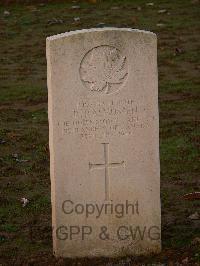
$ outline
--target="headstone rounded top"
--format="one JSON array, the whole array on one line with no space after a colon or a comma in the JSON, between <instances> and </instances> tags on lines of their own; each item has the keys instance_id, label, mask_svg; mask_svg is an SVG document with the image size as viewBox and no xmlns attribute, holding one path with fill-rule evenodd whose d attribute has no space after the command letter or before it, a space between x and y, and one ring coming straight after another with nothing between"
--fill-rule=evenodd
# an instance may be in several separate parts
<instances>
[{"instance_id":1,"label":"headstone rounded top","mask_svg":"<svg viewBox=\"0 0 200 266\"><path fill-rule=\"evenodd\" d=\"M148 31L135 29L130 28L126 28L108 27L105 27L101 28L96 28L86 29L71 31L55 35L48 37L47 36L47 41L51 41L66 37L74 35L87 33L100 32L112 31L125 32L131 32L147 34L154 35L156 38L156 34L152 32Z\"/></svg>"}]
</instances>

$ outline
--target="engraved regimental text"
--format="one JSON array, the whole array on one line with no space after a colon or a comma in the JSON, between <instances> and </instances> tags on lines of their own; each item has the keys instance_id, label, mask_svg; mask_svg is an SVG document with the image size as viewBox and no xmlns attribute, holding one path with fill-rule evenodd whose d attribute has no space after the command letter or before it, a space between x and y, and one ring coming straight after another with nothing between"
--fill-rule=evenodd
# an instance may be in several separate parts
<instances>
[{"instance_id":1,"label":"engraved regimental text","mask_svg":"<svg viewBox=\"0 0 200 266\"><path fill-rule=\"evenodd\" d=\"M62 123L63 125L63 133L69 135L77 136L88 139L89 138L99 139L103 137L116 136L123 136L136 134L137 130L149 127L154 119L154 116L151 116L149 111L150 107L147 105L143 106L142 104L138 105L133 99L119 99L121 100L99 101L85 101L83 100L77 103L76 107L70 112L72 113L67 113L66 118Z\"/></svg>"}]
</instances>

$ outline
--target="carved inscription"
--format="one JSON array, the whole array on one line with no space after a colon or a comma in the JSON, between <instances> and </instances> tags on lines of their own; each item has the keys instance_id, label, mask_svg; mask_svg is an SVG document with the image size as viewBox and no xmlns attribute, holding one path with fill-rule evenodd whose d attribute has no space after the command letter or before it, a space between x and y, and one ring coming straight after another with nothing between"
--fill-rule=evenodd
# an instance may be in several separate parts
<instances>
[{"instance_id":1,"label":"carved inscription","mask_svg":"<svg viewBox=\"0 0 200 266\"><path fill-rule=\"evenodd\" d=\"M87 88L93 92L107 94L117 91L125 81L128 73L127 66L127 61L126 57L122 55L120 51L117 48L105 45L96 47L91 50L86 54L81 62L80 69L80 76L83 83Z\"/></svg>"},{"instance_id":2,"label":"carved inscription","mask_svg":"<svg viewBox=\"0 0 200 266\"><path fill-rule=\"evenodd\" d=\"M122 100L101 101L95 102L87 101L80 101L75 108L71 113L67 115L66 120L62 122L63 126L64 134L71 135L78 135L82 138L92 138L99 139L103 137L116 136L124 136L131 135L135 133L137 129L141 129L149 126L152 121L154 117L147 119L146 114L149 113L148 106L139 106L134 100L130 99L120 99Z\"/></svg>"},{"instance_id":3,"label":"carved inscription","mask_svg":"<svg viewBox=\"0 0 200 266\"><path fill-rule=\"evenodd\" d=\"M89 170L91 170L104 169L105 185L105 201L111 200L110 199L110 184L109 173L109 169L112 168L121 166L125 166L125 162L123 161L119 162L115 162L111 163L109 161L109 143L102 143L102 144L104 148L104 163L102 163L94 164L89 162Z\"/></svg>"}]
</instances>

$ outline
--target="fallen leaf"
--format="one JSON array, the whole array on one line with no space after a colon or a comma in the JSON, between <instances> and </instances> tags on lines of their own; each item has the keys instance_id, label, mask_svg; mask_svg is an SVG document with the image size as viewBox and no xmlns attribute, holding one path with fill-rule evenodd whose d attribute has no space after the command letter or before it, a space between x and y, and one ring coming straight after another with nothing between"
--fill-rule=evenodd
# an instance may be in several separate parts
<instances>
[{"instance_id":1,"label":"fallen leaf","mask_svg":"<svg viewBox=\"0 0 200 266\"><path fill-rule=\"evenodd\" d=\"M182 54L185 52L180 48L177 47L175 50L175 55Z\"/></svg>"},{"instance_id":2,"label":"fallen leaf","mask_svg":"<svg viewBox=\"0 0 200 266\"><path fill-rule=\"evenodd\" d=\"M148 2L150 3L146 3L146 6L154 6L154 3L152 2Z\"/></svg>"},{"instance_id":3,"label":"fallen leaf","mask_svg":"<svg viewBox=\"0 0 200 266\"><path fill-rule=\"evenodd\" d=\"M74 17L74 20L75 22L80 21L80 17Z\"/></svg>"},{"instance_id":4,"label":"fallen leaf","mask_svg":"<svg viewBox=\"0 0 200 266\"><path fill-rule=\"evenodd\" d=\"M10 12L6 10L5 9L4 14L5 16L9 16L10 14Z\"/></svg>"},{"instance_id":5,"label":"fallen leaf","mask_svg":"<svg viewBox=\"0 0 200 266\"><path fill-rule=\"evenodd\" d=\"M30 161L29 160L21 159L16 159L16 161L21 163L26 162Z\"/></svg>"},{"instance_id":6,"label":"fallen leaf","mask_svg":"<svg viewBox=\"0 0 200 266\"><path fill-rule=\"evenodd\" d=\"M57 24L63 24L64 23L63 20L55 18L51 19L53 20L48 20L48 25Z\"/></svg>"},{"instance_id":7,"label":"fallen leaf","mask_svg":"<svg viewBox=\"0 0 200 266\"><path fill-rule=\"evenodd\" d=\"M160 27L164 27L166 25L162 23L157 23L156 26Z\"/></svg>"},{"instance_id":8,"label":"fallen leaf","mask_svg":"<svg viewBox=\"0 0 200 266\"><path fill-rule=\"evenodd\" d=\"M106 25L104 22L101 22L96 25L98 27L102 27Z\"/></svg>"},{"instance_id":9,"label":"fallen leaf","mask_svg":"<svg viewBox=\"0 0 200 266\"><path fill-rule=\"evenodd\" d=\"M189 259L187 256L186 258L182 260L182 262L184 265L188 265Z\"/></svg>"},{"instance_id":10,"label":"fallen leaf","mask_svg":"<svg viewBox=\"0 0 200 266\"><path fill-rule=\"evenodd\" d=\"M193 192L191 193L190 193L183 195L183 199L188 200L200 200L200 192Z\"/></svg>"},{"instance_id":11,"label":"fallen leaf","mask_svg":"<svg viewBox=\"0 0 200 266\"><path fill-rule=\"evenodd\" d=\"M14 153L16 154L12 154L12 157L16 159L17 157L18 159L18 154Z\"/></svg>"},{"instance_id":12,"label":"fallen leaf","mask_svg":"<svg viewBox=\"0 0 200 266\"><path fill-rule=\"evenodd\" d=\"M200 218L199 214L197 213L199 212L195 212L195 213L189 216L188 219L193 220L199 220Z\"/></svg>"},{"instance_id":13,"label":"fallen leaf","mask_svg":"<svg viewBox=\"0 0 200 266\"><path fill-rule=\"evenodd\" d=\"M80 6L76 5L75 5L70 8L72 9L80 9Z\"/></svg>"},{"instance_id":14,"label":"fallen leaf","mask_svg":"<svg viewBox=\"0 0 200 266\"><path fill-rule=\"evenodd\" d=\"M110 8L113 10L118 10L120 8L118 6L114 6Z\"/></svg>"},{"instance_id":15,"label":"fallen leaf","mask_svg":"<svg viewBox=\"0 0 200 266\"><path fill-rule=\"evenodd\" d=\"M163 14L163 13L167 13L167 10L165 9L161 9L163 10L158 10L158 13Z\"/></svg>"},{"instance_id":16,"label":"fallen leaf","mask_svg":"<svg viewBox=\"0 0 200 266\"><path fill-rule=\"evenodd\" d=\"M29 200L23 197L24 198L20 198L22 199L20 200L22 204L22 207L25 207L29 202Z\"/></svg>"},{"instance_id":17,"label":"fallen leaf","mask_svg":"<svg viewBox=\"0 0 200 266\"><path fill-rule=\"evenodd\" d=\"M192 245L196 245L200 244L200 237L197 237L193 239L191 243Z\"/></svg>"}]
</instances>

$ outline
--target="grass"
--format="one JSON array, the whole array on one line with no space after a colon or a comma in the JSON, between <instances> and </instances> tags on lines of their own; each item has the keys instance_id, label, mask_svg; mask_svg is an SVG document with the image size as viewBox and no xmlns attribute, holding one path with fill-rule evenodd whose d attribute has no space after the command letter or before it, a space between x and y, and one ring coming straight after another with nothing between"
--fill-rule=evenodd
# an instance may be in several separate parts
<instances>
[{"instance_id":1,"label":"grass","mask_svg":"<svg viewBox=\"0 0 200 266\"><path fill-rule=\"evenodd\" d=\"M160 112L160 139L161 173L162 225L162 235L163 251L161 255L144 258L138 258L138 262L145 263L176 262L188 257L192 265L200 259L199 247L191 244L194 238L199 237L200 233L198 223L187 218L199 209L199 202L184 202L180 197L185 193L199 190L199 175L200 165L199 161L200 135L199 119L200 113L199 47L200 27L199 15L200 10L198 1L179 0L175 1L155 0L153 6L147 5L147 1L141 0L108 1L93 4L83 1L76 3L69 1L62 3L40 4L14 4L7 6L0 6L0 145L0 253L3 265L11 265L18 258L16 265L24 262L27 266L29 262L35 265L56 265L56 261L52 257L51 220L48 139L47 97L45 45L45 37L71 30L101 26L129 27L154 31L158 37L159 100ZM105 265L103 260L80 260L81 265ZM23 208L20 201L22 197L28 198L29 202L27 206ZM80 9L71 9L71 5L80 5ZM10 12L9 16L4 15L5 10ZM69 260L69 266L77 262ZM79 17L80 21L74 21L74 17ZM163 9L167 10L162 14L158 12Z\"/></svg>"}]
</instances>

